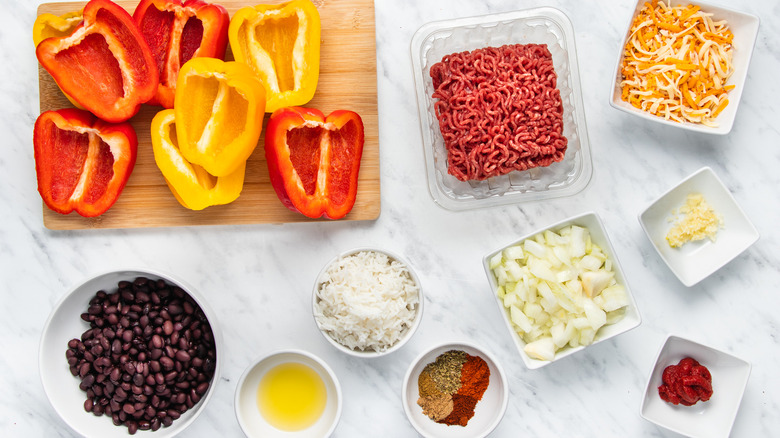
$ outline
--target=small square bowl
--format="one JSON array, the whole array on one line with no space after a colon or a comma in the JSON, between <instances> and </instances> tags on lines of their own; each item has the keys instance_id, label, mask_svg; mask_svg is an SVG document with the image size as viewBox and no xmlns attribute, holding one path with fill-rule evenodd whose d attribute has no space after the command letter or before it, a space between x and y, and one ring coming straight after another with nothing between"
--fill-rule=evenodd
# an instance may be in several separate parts
<instances>
[{"instance_id":1,"label":"small square bowl","mask_svg":"<svg viewBox=\"0 0 780 438\"><path fill-rule=\"evenodd\" d=\"M488 436L498 425L504 416L508 403L509 389L505 373L499 362L489 353L483 349L467 342L457 342L439 344L420 354L410 365L406 373L402 388L403 407L409 421L418 433L425 438L480 438ZM487 364L490 371L489 384L481 400L477 403L474 416L470 419L466 426L453 426L437 423L423 414L422 409L417 403L419 396L418 378L425 367L439 356L450 350L459 350L473 356L480 356Z\"/></svg>"},{"instance_id":2,"label":"small square bowl","mask_svg":"<svg viewBox=\"0 0 780 438\"><path fill-rule=\"evenodd\" d=\"M414 35L411 44L411 53L429 191L435 202L443 208L456 211L574 195L587 187L592 175L592 164L579 76L573 27L568 17L558 9L544 7L504 13L434 22L423 25ZM526 44L530 43L547 44L551 54L563 105L563 133L569 141L564 159L549 166L514 172L482 181L462 182L447 172L447 153L434 108L433 87L429 69L445 56L454 53L509 44Z\"/></svg>"},{"instance_id":3,"label":"small square bowl","mask_svg":"<svg viewBox=\"0 0 780 438\"><path fill-rule=\"evenodd\" d=\"M680 123L660 117L639 109L622 100L620 83L622 79L621 68L624 56L624 49L631 34L631 26L635 18L647 0L638 0L627 25L624 38L619 48L610 95L610 103L612 107L647 120L665 125L702 133L725 135L731 131L740 101L759 28L759 18L754 15L745 13L699 1L666 1L673 6L690 4L700 7L702 11L712 13L715 21L726 20L733 35L733 56L732 60L733 72L725 85L736 85L728 94L729 103L716 119L718 127L710 127L702 124L686 122Z\"/></svg>"},{"instance_id":4,"label":"small square bowl","mask_svg":"<svg viewBox=\"0 0 780 438\"><path fill-rule=\"evenodd\" d=\"M729 354L678 336L669 335L660 350L649 378L640 410L641 416L647 420L678 433L693 437L728 437L739 408L747 384L751 368L750 363ZM699 402L692 406L673 405L662 400L658 393L658 388L662 383L662 373L667 366L678 364L684 357L691 357L710 370L712 378L713 394L707 402Z\"/></svg>"},{"instance_id":5,"label":"small square bowl","mask_svg":"<svg viewBox=\"0 0 780 438\"><path fill-rule=\"evenodd\" d=\"M518 240L490 253L483 258L483 266L491 287L493 297L507 329L526 367L532 369L543 367L595 344L624 333L640 325L641 319L636 303L624 273L605 229L598 215L592 212L587 212L564 220L524 236ZM504 306L501 298L497 296L498 283L490 267L490 260L496 255L511 247L548 230L556 232L570 225L575 225L586 228L590 233L591 241L599 246L611 261L616 281L624 287L629 302L626 308L623 318L615 323L602 326L597 332L591 345L574 347L567 346L557 351L552 361L539 360L531 357L523 350L526 344L522 338L515 330L508 311Z\"/></svg>"},{"instance_id":6,"label":"small square bowl","mask_svg":"<svg viewBox=\"0 0 780 438\"><path fill-rule=\"evenodd\" d=\"M703 167L662 195L639 215L639 222L661 258L684 285L690 287L712 274L744 251L759 239L759 233L738 205L731 194L722 182L709 167ZM692 193L700 193L722 221L722 227L717 233L715 242L707 238L702 240L689 242L678 248L673 248L667 243L665 236L673 224L671 220L673 211L683 206L687 196Z\"/></svg>"},{"instance_id":7,"label":"small square bowl","mask_svg":"<svg viewBox=\"0 0 780 438\"><path fill-rule=\"evenodd\" d=\"M342 392L337 376L329 366L320 358L310 353L300 350L281 350L261 357L248 366L238 381L234 401L234 407L237 419L242 430L247 437L282 438L316 438L330 436L334 431L340 419L342 408ZM261 381L266 374L275 367L285 363L299 363L307 366L316 372L325 386L326 396L325 406L321 415L313 424L303 429L295 431L284 431L277 428L266 420L260 410L257 394Z\"/></svg>"},{"instance_id":8,"label":"small square bowl","mask_svg":"<svg viewBox=\"0 0 780 438\"><path fill-rule=\"evenodd\" d=\"M312 299L312 309L315 322L320 332L327 341L337 349L349 355L360 358L374 358L386 355L398 350L408 342L416 331L422 319L424 298L420 280L413 268L404 258L392 252L374 248L362 247L345 251L331 259L322 269L318 275L313 288ZM403 328L399 338L394 344L378 350L354 348L339 341L332 336L331 331L323 327L320 321L322 314L318 306L321 299L319 293L325 280L325 274L332 265L339 263L342 259L361 252L371 252L385 255L390 263L398 263L408 272L408 276L417 288L417 300L414 304L415 315L413 320ZM344 312L349 312L362 307L364 312L367 305L361 302L353 302L347 299L343 302L344 308L339 309L337 318L344 318ZM374 292L365 290L361 292Z\"/></svg>"}]
</instances>

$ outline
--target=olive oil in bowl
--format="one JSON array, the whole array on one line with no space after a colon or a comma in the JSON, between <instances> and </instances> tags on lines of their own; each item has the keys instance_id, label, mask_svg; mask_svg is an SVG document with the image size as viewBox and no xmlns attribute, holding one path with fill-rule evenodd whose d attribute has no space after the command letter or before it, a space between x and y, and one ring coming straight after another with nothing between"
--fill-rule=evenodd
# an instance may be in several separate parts
<instances>
[{"instance_id":1,"label":"olive oil in bowl","mask_svg":"<svg viewBox=\"0 0 780 438\"><path fill-rule=\"evenodd\" d=\"M327 390L325 384L317 371L305 364L297 362L286 362L275 366L262 376L257 389L257 405L261 414L269 424L283 431L297 431L305 429L316 423L325 410L327 402Z\"/></svg>"}]
</instances>

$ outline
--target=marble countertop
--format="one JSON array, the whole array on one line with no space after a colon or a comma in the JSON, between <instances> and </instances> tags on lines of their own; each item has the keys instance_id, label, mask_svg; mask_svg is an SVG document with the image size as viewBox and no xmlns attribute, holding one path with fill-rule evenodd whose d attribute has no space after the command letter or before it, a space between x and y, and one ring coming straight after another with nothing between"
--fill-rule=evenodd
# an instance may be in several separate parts
<instances>
[{"instance_id":1,"label":"marble countertop","mask_svg":"<svg viewBox=\"0 0 780 438\"><path fill-rule=\"evenodd\" d=\"M492 436L671 437L677 435L642 419L639 414L643 392L656 355L668 334L682 335L749 361L753 367L731 435L737 437L772 436L780 431L780 380L775 376L780 358L779 294L780 146L780 82L772 78L780 69L780 7L774 0L721 0L716 3L760 16L761 26L733 131L725 136L710 136L652 124L609 107L608 97L614 62L635 1L570 1L376 0L376 27L382 211L377 221L70 231L49 231L43 226L33 158L32 125L39 114L37 68L30 35L39 1L8 0L0 4L0 35L3 47L0 60L0 125L5 137L0 155L0 281L2 285L0 403L0 436L72 436L47 400L38 372L38 349L41 331L53 306L68 289L93 273L131 266L153 268L183 278L198 288L219 316L226 343L223 371L206 411L182 435L191 437L242 436L232 408L237 379L254 357L282 348L304 349L323 358L339 376L344 394L343 413L334 437L414 436L402 406L401 383L411 360L435 343L463 339L491 351L507 372L511 394L506 415ZM568 14L575 28L584 103L593 158L593 177L587 188L571 197L460 212L448 211L436 205L428 193L410 58L410 41L415 31L426 22L550 5ZM546 367L531 371L523 365L500 319L480 262L483 255L536 229L588 210L602 217L634 293L643 321L638 328ZM338 352L319 335L310 312L311 286L322 265L341 250L370 245L403 254L418 272L425 290L425 314L416 336L398 352L375 360L360 360ZM704 165L713 168L762 235L759 241L726 266L693 287L685 287L663 263L642 231L636 216L656 197Z\"/></svg>"}]
</instances>

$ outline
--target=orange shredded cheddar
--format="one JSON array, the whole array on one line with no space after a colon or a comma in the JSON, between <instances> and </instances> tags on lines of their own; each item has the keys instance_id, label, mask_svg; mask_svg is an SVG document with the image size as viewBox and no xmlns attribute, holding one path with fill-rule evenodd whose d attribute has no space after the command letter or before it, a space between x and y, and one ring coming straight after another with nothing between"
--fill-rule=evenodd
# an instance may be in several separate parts
<instances>
[{"instance_id":1,"label":"orange shredded cheddar","mask_svg":"<svg viewBox=\"0 0 780 438\"><path fill-rule=\"evenodd\" d=\"M735 87L726 83L733 72L732 59L732 45L733 35L725 21L713 21L712 15L693 5L672 7L663 0L653 0L644 3L632 23L621 66L621 98L633 106L665 119L680 122L700 123L707 126L717 127L716 118L728 104L727 93Z\"/></svg>"}]
</instances>

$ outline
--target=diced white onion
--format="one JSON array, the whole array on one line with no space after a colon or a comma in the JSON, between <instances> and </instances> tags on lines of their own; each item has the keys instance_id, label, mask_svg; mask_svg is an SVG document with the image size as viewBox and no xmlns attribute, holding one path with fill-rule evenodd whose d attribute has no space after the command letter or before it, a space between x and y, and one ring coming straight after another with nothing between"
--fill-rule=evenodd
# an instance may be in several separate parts
<instances>
[{"instance_id":1,"label":"diced white onion","mask_svg":"<svg viewBox=\"0 0 780 438\"><path fill-rule=\"evenodd\" d=\"M574 225L555 232L546 231L505 249L491 258L489 264L497 282L501 287L498 293L518 334L526 344L525 351L531 357L541 360L552 360L559 349L592 344L603 326L616 323L624 317L629 300L625 288L616 281L612 261L604 253L600 247L592 242L588 229Z\"/></svg>"}]
</instances>

